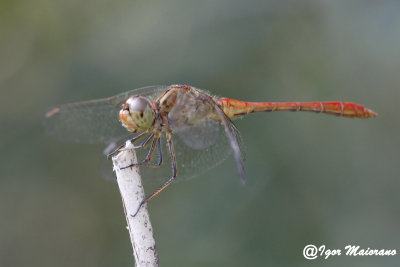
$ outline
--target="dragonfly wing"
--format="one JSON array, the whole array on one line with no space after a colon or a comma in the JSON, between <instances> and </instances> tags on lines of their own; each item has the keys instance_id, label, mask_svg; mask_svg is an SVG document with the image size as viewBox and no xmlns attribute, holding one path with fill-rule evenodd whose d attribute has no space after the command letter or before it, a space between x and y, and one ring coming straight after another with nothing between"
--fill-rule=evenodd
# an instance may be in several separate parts
<instances>
[{"instance_id":1,"label":"dragonfly wing","mask_svg":"<svg viewBox=\"0 0 400 267\"><path fill-rule=\"evenodd\" d=\"M209 101L211 105L213 103L214 111L220 120L223 127L230 146L232 150L235 161L237 166L241 181L244 184L246 181L244 166L245 155L244 152L245 151L244 146L240 132L238 130L231 120L227 117L221 108L210 100Z\"/></svg>"},{"instance_id":2,"label":"dragonfly wing","mask_svg":"<svg viewBox=\"0 0 400 267\"><path fill-rule=\"evenodd\" d=\"M218 138L218 134L220 133L220 127L219 123L214 120L207 119L200 123L189 126L184 126L178 129L175 133L184 144L191 148L196 150L205 149L211 146L216 142Z\"/></svg>"},{"instance_id":3,"label":"dragonfly wing","mask_svg":"<svg viewBox=\"0 0 400 267\"><path fill-rule=\"evenodd\" d=\"M118 118L118 114L122 104L132 95L140 95L152 97L157 97L161 92L167 88L166 86L151 86L132 90L107 98L73 103L61 105L50 109L45 115L44 122L43 121L46 134L61 141L93 144L94 143L108 143L116 137L126 134L127 130L121 125Z\"/></svg>"},{"instance_id":4,"label":"dragonfly wing","mask_svg":"<svg viewBox=\"0 0 400 267\"><path fill-rule=\"evenodd\" d=\"M222 126L215 120L208 119L203 122L192 126L187 126L173 133L177 165L178 165L178 176L177 180L186 180L192 178L213 168L220 164L230 156L232 152Z\"/></svg>"},{"instance_id":5,"label":"dragonfly wing","mask_svg":"<svg viewBox=\"0 0 400 267\"><path fill-rule=\"evenodd\" d=\"M178 177L175 181L191 179L202 173L219 165L233 153L240 159L234 159L239 163L241 178L244 179L244 145L240 133L232 122L228 119L225 124L228 128L229 136L226 132L225 125L213 120L209 119L204 122L197 125L190 126L173 133L176 158L178 169ZM232 143L236 144L235 149L232 148Z\"/></svg>"}]
</instances>

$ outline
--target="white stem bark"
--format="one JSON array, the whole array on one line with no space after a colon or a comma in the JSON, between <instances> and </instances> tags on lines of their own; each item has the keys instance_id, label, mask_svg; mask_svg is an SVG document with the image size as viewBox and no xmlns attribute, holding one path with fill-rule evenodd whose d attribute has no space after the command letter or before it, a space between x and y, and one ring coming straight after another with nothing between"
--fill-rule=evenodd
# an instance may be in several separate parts
<instances>
[{"instance_id":1,"label":"white stem bark","mask_svg":"<svg viewBox=\"0 0 400 267\"><path fill-rule=\"evenodd\" d=\"M145 196L138 167L127 168L122 170L119 168L127 166L137 161L135 150L126 150L119 153L112 159L117 178L117 180L121 195L128 229L133 249L133 253L137 267L142 267L146 266L153 267L159 266L159 262L154 239L153 232L147 208L147 203L143 205L135 217L132 216L136 211ZM126 148L132 147L131 141L127 141Z\"/></svg>"}]
</instances>

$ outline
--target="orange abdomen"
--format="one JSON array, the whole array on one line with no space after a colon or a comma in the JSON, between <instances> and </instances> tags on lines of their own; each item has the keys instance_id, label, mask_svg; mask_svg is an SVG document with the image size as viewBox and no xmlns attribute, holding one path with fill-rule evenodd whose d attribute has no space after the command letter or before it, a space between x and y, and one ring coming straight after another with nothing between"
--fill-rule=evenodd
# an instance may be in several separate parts
<instances>
[{"instance_id":1,"label":"orange abdomen","mask_svg":"<svg viewBox=\"0 0 400 267\"><path fill-rule=\"evenodd\" d=\"M261 103L253 102L247 102L235 100L233 99L224 98L217 100L224 112L229 118L233 118L249 114L254 112L283 111L309 111L319 113L323 113L352 118L364 118L375 117L377 114L373 111L367 108L362 105L350 102L342 102L338 101L334 102L259 102Z\"/></svg>"}]
</instances>

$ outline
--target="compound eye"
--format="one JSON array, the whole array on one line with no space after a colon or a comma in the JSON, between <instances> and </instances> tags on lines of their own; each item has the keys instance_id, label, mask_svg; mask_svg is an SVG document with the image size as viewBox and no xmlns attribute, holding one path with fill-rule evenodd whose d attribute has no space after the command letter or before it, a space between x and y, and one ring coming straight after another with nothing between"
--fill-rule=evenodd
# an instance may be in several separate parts
<instances>
[{"instance_id":1,"label":"compound eye","mask_svg":"<svg viewBox=\"0 0 400 267\"><path fill-rule=\"evenodd\" d=\"M132 97L128 99L126 103L129 110L132 114L132 112L136 112L144 115L145 111L149 108L151 109L149 102L145 98L141 97Z\"/></svg>"},{"instance_id":2,"label":"compound eye","mask_svg":"<svg viewBox=\"0 0 400 267\"><path fill-rule=\"evenodd\" d=\"M152 126L155 118L154 112L148 99L138 96L133 96L128 99L125 104L124 103L120 112L120 118L124 125L129 131L134 132L142 132L146 130Z\"/></svg>"}]
</instances>

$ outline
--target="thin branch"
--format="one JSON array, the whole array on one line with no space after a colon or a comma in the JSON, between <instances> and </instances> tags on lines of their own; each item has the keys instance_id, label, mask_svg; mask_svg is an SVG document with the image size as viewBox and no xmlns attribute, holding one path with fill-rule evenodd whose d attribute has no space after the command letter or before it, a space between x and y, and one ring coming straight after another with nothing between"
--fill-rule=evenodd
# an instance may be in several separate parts
<instances>
[{"instance_id":1,"label":"thin branch","mask_svg":"<svg viewBox=\"0 0 400 267\"><path fill-rule=\"evenodd\" d=\"M136 211L145 196L138 167L127 168L122 170L119 168L127 166L137 161L135 150L127 150L122 151L112 158L115 172L116 172L117 180L121 195L128 228L136 264L137 267L147 266L151 267L155 266L159 267L159 262L154 239L153 232L146 204L143 205L135 217L132 216ZM131 141L127 141L126 148L132 147Z\"/></svg>"}]
</instances>

